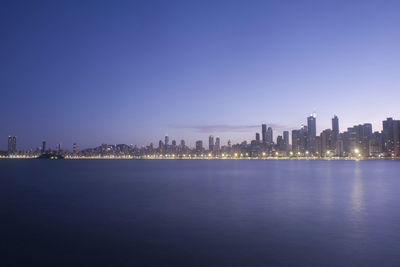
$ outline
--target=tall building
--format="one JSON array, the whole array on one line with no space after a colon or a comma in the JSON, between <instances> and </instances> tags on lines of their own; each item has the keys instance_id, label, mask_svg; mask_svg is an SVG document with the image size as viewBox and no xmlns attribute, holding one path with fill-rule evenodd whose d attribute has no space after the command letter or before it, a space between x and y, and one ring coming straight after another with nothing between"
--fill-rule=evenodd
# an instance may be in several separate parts
<instances>
[{"instance_id":1,"label":"tall building","mask_svg":"<svg viewBox=\"0 0 400 267\"><path fill-rule=\"evenodd\" d=\"M268 127L266 135L266 139L267 143L272 144L273 142L273 131L271 127Z\"/></svg>"},{"instance_id":2,"label":"tall building","mask_svg":"<svg viewBox=\"0 0 400 267\"><path fill-rule=\"evenodd\" d=\"M12 144L13 146L12 138L10 135L8 138L8 154L12 154L13 153L12 150Z\"/></svg>"},{"instance_id":3,"label":"tall building","mask_svg":"<svg viewBox=\"0 0 400 267\"><path fill-rule=\"evenodd\" d=\"M340 131L339 130L339 120L337 116L335 114L334 117L332 119L332 128L333 134L337 136L338 135Z\"/></svg>"},{"instance_id":4,"label":"tall building","mask_svg":"<svg viewBox=\"0 0 400 267\"><path fill-rule=\"evenodd\" d=\"M210 152L214 151L214 136L210 135L209 138L209 150Z\"/></svg>"},{"instance_id":5,"label":"tall building","mask_svg":"<svg viewBox=\"0 0 400 267\"><path fill-rule=\"evenodd\" d=\"M316 151L315 147L316 129L316 117L313 115L312 115L307 118L308 134L308 143L307 150L312 153L315 153Z\"/></svg>"},{"instance_id":6,"label":"tall building","mask_svg":"<svg viewBox=\"0 0 400 267\"><path fill-rule=\"evenodd\" d=\"M370 154L369 150L370 146L369 144L370 138L372 134L372 124L368 123L357 125L348 128L346 132L341 135L343 143L344 152L348 154L360 154L363 156L369 156Z\"/></svg>"},{"instance_id":7,"label":"tall building","mask_svg":"<svg viewBox=\"0 0 400 267\"><path fill-rule=\"evenodd\" d=\"M17 152L17 140L15 135L12 139L12 153L16 154Z\"/></svg>"},{"instance_id":8,"label":"tall building","mask_svg":"<svg viewBox=\"0 0 400 267\"><path fill-rule=\"evenodd\" d=\"M164 143L166 147L167 147L169 143L169 138L167 134L165 137L165 142Z\"/></svg>"},{"instance_id":9,"label":"tall building","mask_svg":"<svg viewBox=\"0 0 400 267\"><path fill-rule=\"evenodd\" d=\"M331 129L327 129L323 131L322 131L320 135L321 149L321 156L325 156L332 155L336 152L335 151L333 139L333 132Z\"/></svg>"},{"instance_id":10,"label":"tall building","mask_svg":"<svg viewBox=\"0 0 400 267\"><path fill-rule=\"evenodd\" d=\"M387 118L383 123L382 139L383 143L383 151L388 155L393 155L400 156L400 120L394 120L391 118Z\"/></svg>"},{"instance_id":11,"label":"tall building","mask_svg":"<svg viewBox=\"0 0 400 267\"><path fill-rule=\"evenodd\" d=\"M297 130L292 130L292 150L294 153L298 153L303 154L305 153L307 146L308 135L308 131L307 126L303 126L301 129Z\"/></svg>"},{"instance_id":12,"label":"tall building","mask_svg":"<svg viewBox=\"0 0 400 267\"><path fill-rule=\"evenodd\" d=\"M196 141L196 151L197 153L201 153L203 150L203 143L200 139L199 141Z\"/></svg>"},{"instance_id":13,"label":"tall building","mask_svg":"<svg viewBox=\"0 0 400 267\"><path fill-rule=\"evenodd\" d=\"M160 151L162 150L164 145L163 144L162 140L159 140L159 146L158 147Z\"/></svg>"},{"instance_id":14,"label":"tall building","mask_svg":"<svg viewBox=\"0 0 400 267\"><path fill-rule=\"evenodd\" d=\"M339 120L337 116L335 114L334 117L332 119L332 127L333 141L333 145L336 149L336 143L339 137Z\"/></svg>"},{"instance_id":15,"label":"tall building","mask_svg":"<svg viewBox=\"0 0 400 267\"><path fill-rule=\"evenodd\" d=\"M262 142L265 143L266 143L267 133L267 126L266 124L262 124Z\"/></svg>"},{"instance_id":16,"label":"tall building","mask_svg":"<svg viewBox=\"0 0 400 267\"><path fill-rule=\"evenodd\" d=\"M185 142L186 141L182 140L180 142L181 147L184 148L185 146Z\"/></svg>"},{"instance_id":17,"label":"tall building","mask_svg":"<svg viewBox=\"0 0 400 267\"><path fill-rule=\"evenodd\" d=\"M62 146L60 142L58 145L57 143L56 149L56 153L57 155L61 154L62 150Z\"/></svg>"},{"instance_id":18,"label":"tall building","mask_svg":"<svg viewBox=\"0 0 400 267\"><path fill-rule=\"evenodd\" d=\"M259 143L260 141L260 134L258 133L256 133L255 138L256 142Z\"/></svg>"},{"instance_id":19,"label":"tall building","mask_svg":"<svg viewBox=\"0 0 400 267\"><path fill-rule=\"evenodd\" d=\"M286 146L283 138L280 134L277 138L277 147L279 151L284 151L286 150Z\"/></svg>"},{"instance_id":20,"label":"tall building","mask_svg":"<svg viewBox=\"0 0 400 267\"><path fill-rule=\"evenodd\" d=\"M285 145L285 149L286 151L289 150L289 145L290 147L289 140L289 131L284 131L283 134L283 140Z\"/></svg>"},{"instance_id":21,"label":"tall building","mask_svg":"<svg viewBox=\"0 0 400 267\"><path fill-rule=\"evenodd\" d=\"M42 144L42 154L46 153L47 149L46 151L46 141L43 141Z\"/></svg>"},{"instance_id":22,"label":"tall building","mask_svg":"<svg viewBox=\"0 0 400 267\"><path fill-rule=\"evenodd\" d=\"M218 151L216 152L220 151L221 147L220 142L220 138L218 137L216 137L215 145L214 149L216 150L214 151Z\"/></svg>"},{"instance_id":23,"label":"tall building","mask_svg":"<svg viewBox=\"0 0 400 267\"><path fill-rule=\"evenodd\" d=\"M373 132L369 141L369 152L370 156L378 156L383 152L382 149L383 148L382 141L382 134L378 132Z\"/></svg>"}]
</instances>

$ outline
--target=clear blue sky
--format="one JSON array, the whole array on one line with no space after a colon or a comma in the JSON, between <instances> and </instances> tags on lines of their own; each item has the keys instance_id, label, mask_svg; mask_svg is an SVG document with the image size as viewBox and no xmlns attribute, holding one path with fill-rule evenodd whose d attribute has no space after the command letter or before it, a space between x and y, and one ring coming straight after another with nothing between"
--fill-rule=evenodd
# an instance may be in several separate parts
<instances>
[{"instance_id":1,"label":"clear blue sky","mask_svg":"<svg viewBox=\"0 0 400 267\"><path fill-rule=\"evenodd\" d=\"M17 135L19 148L38 147L43 139L53 146L60 141L69 149L74 141L84 147L96 146L102 143L122 143L142 145L152 142L157 143L167 132L171 139L184 139L191 145L196 138L205 140L209 134L220 136L224 145L229 137L235 142L253 139L258 128L252 127L263 122L273 125L277 133L299 127L310 113L316 111L318 131L330 127L330 119L335 114L339 116L341 130L358 123L372 122L375 130L380 130L382 120L390 115L400 120L400 1L6 1L0 1L0 87L1 110L0 121L0 149L6 149L8 135Z\"/></svg>"}]
</instances>

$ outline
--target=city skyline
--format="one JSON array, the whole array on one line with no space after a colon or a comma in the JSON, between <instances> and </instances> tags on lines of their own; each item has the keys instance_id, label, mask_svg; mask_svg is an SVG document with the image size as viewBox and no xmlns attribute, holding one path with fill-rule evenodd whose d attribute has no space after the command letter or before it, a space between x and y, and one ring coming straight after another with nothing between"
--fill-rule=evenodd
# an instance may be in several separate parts
<instances>
[{"instance_id":1,"label":"city skyline","mask_svg":"<svg viewBox=\"0 0 400 267\"><path fill-rule=\"evenodd\" d=\"M168 144L173 141L178 142L184 141L184 145L194 148L196 147L196 142L200 140L208 144L211 138L219 138L220 146L224 145L229 141L234 144L238 144L244 141L249 142L258 138L260 141L265 142L277 143L277 136L284 136L285 132L290 132L290 136L293 130L300 129L305 126L310 125L310 119L313 126L312 133L308 131L307 135L311 134L315 140L315 136L319 136L325 129L330 129L338 134L343 132L352 127L365 124L371 124L371 132L383 132L383 123L382 119L379 127L370 122L354 123L347 127L342 126L341 121L339 126L339 119L336 114L331 117L331 125L323 129L323 126L319 126L320 121L316 122L317 116L315 112L308 115L305 120L296 127L286 128L282 127L278 124L274 123L268 124L263 122L263 123L256 125L246 125L242 126L234 125L208 125L202 128L198 127L199 130L197 135L193 136L186 136L180 137L172 136L172 140L168 140L172 135L166 134L163 135L164 140L150 140L149 142L142 144L138 144L134 142L117 142L113 143L107 142L102 142L92 145L82 143L77 140L70 144L66 143L61 140L55 143L46 141L49 140L43 138L39 143L46 142L45 146L56 147L56 148L65 147L67 151L74 150L75 145L85 149L94 147L100 144L127 144L139 147L144 147L150 144L156 145L161 141ZM14 152L16 149L16 141L17 135L9 134L8 137L8 143L3 150L2 145L0 145L0 151L10 150L10 146L12 146ZM245 134L249 138L237 140L228 136L229 130L239 131ZM28 146L22 142L22 147L20 142L23 137L18 140L19 149L24 150L31 150L42 146L44 145L36 145ZM397 119L398 118L389 116L385 118ZM218 131L211 132L213 129ZM224 142L220 141L222 138ZM327 123L321 123L324 125ZM55 138L50 138L51 140Z\"/></svg>"},{"instance_id":2,"label":"city skyline","mask_svg":"<svg viewBox=\"0 0 400 267\"><path fill-rule=\"evenodd\" d=\"M234 142L253 139L253 129L263 122L274 125L274 132L298 128L308 114L316 112L319 122L315 131L319 132L329 127L333 112L340 118L343 129L358 123L372 123L374 131L381 130L381 119L388 117L398 118L400 111L399 105L400 63L399 1L367 1L311 2L289 1L282 2L264 1L250 3L236 1L188 2L100 2L95 5L73 1L40 3L27 2L23 4L10 1L0 4L0 31L4 39L0 44L0 96L3 101L3 114L0 118L0 136L18 136L20 148L34 147L44 139L51 146L61 142L69 146L76 142L87 148L102 143L123 143L143 145L156 141L166 133L193 146L197 139L207 140L209 134L219 135L223 141L229 138ZM6 144L1 141L0 150L7 150Z\"/></svg>"},{"instance_id":3,"label":"city skyline","mask_svg":"<svg viewBox=\"0 0 400 267\"><path fill-rule=\"evenodd\" d=\"M272 127L264 123L258 126L260 131L256 131L253 139L232 143L231 139L227 140L225 146L221 141L220 136L208 135L208 145L202 140L196 140L194 147L187 144L184 138L179 141L168 135L158 141L158 146L153 142L143 146L129 145L122 143L111 144L103 143L99 146L84 148L81 152L79 144L73 143L72 153L63 147L62 143L58 143L54 149L47 145L46 141L42 141L42 146L35 149L23 150L17 149L17 136L8 136L8 145L7 156L50 157L107 157L111 156L122 157L174 157L195 157L204 156L220 158L233 157L247 157L256 158L273 156L274 157L308 157L327 158L335 157L344 158L363 157L368 158L385 157L400 157L400 121L389 117L382 121L382 131L374 131L371 123L356 124L340 132L340 120L336 114L331 118L331 127L317 133L317 119L314 112L306 118L306 124L302 124L300 128L289 131L283 131L281 135L275 133Z\"/></svg>"},{"instance_id":4,"label":"city skyline","mask_svg":"<svg viewBox=\"0 0 400 267\"><path fill-rule=\"evenodd\" d=\"M315 122L317 117L315 112L306 117L305 121L297 126L289 128L284 128L274 123L268 124L264 122L257 125L247 125L243 126L233 125L218 125L212 126L208 125L203 128L199 128L198 134L194 136L178 137L172 136L172 139L170 140L171 135L167 134L163 135L164 140L150 140L149 142L142 144L138 144L134 142L117 142L113 143L107 142L101 142L98 144L127 144L139 147L144 147L150 144L156 145L161 141L168 144L173 141L184 141L184 145L191 147L196 147L196 142L200 140L208 143L210 138L218 138L219 140L223 139L225 142L220 144L225 146L228 141L235 144L238 144L245 141L250 143L252 140L256 140L258 135L259 140L263 142L268 141L268 142L277 143L277 136L283 136L285 132L290 132L290 136L293 130L299 129L310 124L310 118L314 118L314 124L313 135L318 136L325 130L330 128L337 133L341 133L339 126L339 119L336 114L331 117L331 125L326 128L319 130L322 126ZM24 150L34 149L43 146L42 142L45 142L45 146L56 147L61 146L66 148L66 150L74 150L75 145L78 145L84 149L90 148L99 145L97 144L91 146L87 144L82 143L77 140L70 144L66 143L61 140L55 143L46 141L49 140L42 138L42 141L36 143L36 145L28 146L22 142L22 147L20 142L24 135L18 141L19 149ZM16 152L16 139L19 135L8 134L8 144L5 146L0 145L0 150L6 150L10 151L10 147L14 147L11 149ZM340 122L343 130L342 132L356 125L371 124L372 128L371 127L372 132L381 132L383 128L381 119L380 126L374 128L374 124L369 122L356 123L344 128ZM247 139L236 140L230 137L226 134L230 130L244 132ZM219 129L219 135L217 131L209 132L214 129ZM398 118L389 116L385 118L397 119ZM338 126L335 131L334 124ZM337 120L335 124L333 120ZM273 136L270 132L273 131ZM221 136L225 137L227 138L221 138Z\"/></svg>"}]
</instances>

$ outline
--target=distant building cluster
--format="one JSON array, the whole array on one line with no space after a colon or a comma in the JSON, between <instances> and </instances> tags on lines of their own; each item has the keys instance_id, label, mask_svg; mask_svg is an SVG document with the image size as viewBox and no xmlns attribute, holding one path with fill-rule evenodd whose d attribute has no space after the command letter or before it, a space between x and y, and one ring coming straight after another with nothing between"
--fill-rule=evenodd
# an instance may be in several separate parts
<instances>
[{"instance_id":1,"label":"distant building cluster","mask_svg":"<svg viewBox=\"0 0 400 267\"><path fill-rule=\"evenodd\" d=\"M400 120L387 119L383 121L383 130L379 132L372 132L372 124L368 123L353 126L341 133L339 127L339 119L336 115L332 119L332 128L324 130L317 136L317 124L315 115L309 115L306 125L302 125L300 129L291 130L291 143L289 131L285 131L274 140L273 135L273 129L265 124L261 124L261 133L255 133L255 139L249 143L245 141L235 144L228 140L226 145L222 145L220 137L208 136L208 146L203 144L203 140L195 141L195 147L190 148L186 145L185 140L180 140L179 145L175 139L170 142L168 134L163 140L159 140L157 148L152 144L142 147L123 144L110 145L105 143L98 147L80 150L78 145L74 142L72 152L63 150L61 144L57 144L55 149L47 148L45 140L36 150L17 151L17 138L9 135L7 156L12 157L22 156L35 157L45 154L50 155L60 155L64 157L75 158L83 157L160 158L246 158L281 157L346 158L385 158L400 157Z\"/></svg>"}]
</instances>

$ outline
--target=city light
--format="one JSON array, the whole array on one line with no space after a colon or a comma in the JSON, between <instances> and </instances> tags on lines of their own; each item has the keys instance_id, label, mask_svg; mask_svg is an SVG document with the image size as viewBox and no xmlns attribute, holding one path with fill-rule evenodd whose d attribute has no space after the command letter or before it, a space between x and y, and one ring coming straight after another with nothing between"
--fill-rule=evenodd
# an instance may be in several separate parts
<instances>
[{"instance_id":1,"label":"city light","mask_svg":"<svg viewBox=\"0 0 400 267\"><path fill-rule=\"evenodd\" d=\"M154 147L152 142L149 146L119 145L111 145L103 144L97 147L82 150L77 143L73 143L73 151L63 150L61 144L57 144L54 150L44 140L41 147L34 150L17 150L17 138L13 136L8 136L8 150L0 154L0 158L10 158L15 159L30 158L67 159L153 159L198 159L205 158L209 159L244 158L264 159L272 158L289 159L296 155L295 159L316 159L320 158L333 159L358 159L370 158L374 159L387 158L396 159L400 157L400 130L400 121L389 118L383 121L383 132L372 132L372 124L366 123L347 128L346 132L340 133L337 115L332 120L332 129L323 130L318 136L316 132L316 116L309 116L307 120L307 126L292 130L291 140L289 131L283 131L282 135L277 135L276 142L272 141L273 129L265 124L261 125L261 135L257 132L254 140L241 142L233 145L229 139L224 146L220 138L210 135L208 149L204 148L202 140L197 140L193 148L186 145L182 139L179 146L175 139L169 144L169 136L165 136L164 141L160 140L158 147Z\"/></svg>"}]
</instances>

